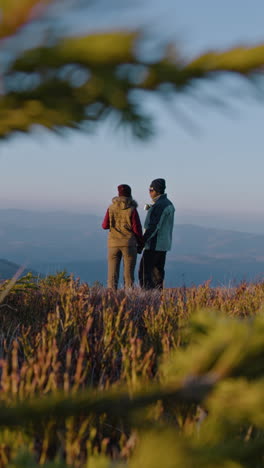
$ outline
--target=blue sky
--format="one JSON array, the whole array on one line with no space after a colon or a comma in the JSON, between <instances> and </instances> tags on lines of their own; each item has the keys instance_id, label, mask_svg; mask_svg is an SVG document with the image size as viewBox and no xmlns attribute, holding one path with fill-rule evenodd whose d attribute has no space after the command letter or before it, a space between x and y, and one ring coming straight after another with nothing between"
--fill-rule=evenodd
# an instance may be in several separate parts
<instances>
[{"instance_id":1,"label":"blue sky","mask_svg":"<svg viewBox=\"0 0 264 468\"><path fill-rule=\"evenodd\" d=\"M46 132L35 132L26 136L16 136L0 146L1 186L0 208L28 208L36 210L63 210L96 213L103 216L105 210L120 183L129 183L132 187L134 196L141 208L148 199L148 186L153 178L162 177L166 178L168 196L175 204L179 221L252 231L264 232L264 186L263 182L264 164L264 92L262 99L254 97L249 85L238 80L225 80L219 84L200 87L196 89L197 102L185 96L175 98L175 115L162 102L154 99L145 103L155 116L157 131L156 136L148 143L138 143L120 131L116 133L111 125L107 124L92 135L87 135L69 132L63 139ZM264 2L259 0L224 0L213 2L208 0L162 1L146 0L143 6L117 13L114 9L111 15L98 15L98 10L93 12L96 23L92 21L100 29L116 24L144 25L164 39L177 41L186 55L192 55L210 49L264 41ZM236 87L241 97L226 99L227 106L222 110L210 105L198 103L199 97L204 98L205 92L217 96L226 96L225 88ZM182 109L196 130L182 125ZM85 18L79 28L84 29L86 22Z\"/></svg>"}]
</instances>

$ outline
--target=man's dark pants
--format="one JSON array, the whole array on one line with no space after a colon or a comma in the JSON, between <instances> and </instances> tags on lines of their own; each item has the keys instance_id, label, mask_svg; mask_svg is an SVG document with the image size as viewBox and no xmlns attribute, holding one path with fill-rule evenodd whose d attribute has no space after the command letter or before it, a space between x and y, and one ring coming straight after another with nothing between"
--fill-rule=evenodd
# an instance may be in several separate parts
<instances>
[{"instance_id":1,"label":"man's dark pants","mask_svg":"<svg viewBox=\"0 0 264 468\"><path fill-rule=\"evenodd\" d=\"M144 250L140 263L139 270L139 278L140 286L145 289L162 289L164 280L165 272L166 251Z\"/></svg>"}]
</instances>

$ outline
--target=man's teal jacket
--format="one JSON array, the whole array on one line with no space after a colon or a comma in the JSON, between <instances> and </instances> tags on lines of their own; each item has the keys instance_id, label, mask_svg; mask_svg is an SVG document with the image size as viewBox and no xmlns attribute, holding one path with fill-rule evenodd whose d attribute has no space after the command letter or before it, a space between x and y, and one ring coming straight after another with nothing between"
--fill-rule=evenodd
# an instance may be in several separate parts
<instances>
[{"instance_id":1,"label":"man's teal jacket","mask_svg":"<svg viewBox=\"0 0 264 468\"><path fill-rule=\"evenodd\" d=\"M174 215L175 209L171 201L168 199L166 194L162 194L154 204L149 208L144 225L145 230L144 234L145 248L147 250L163 251L167 251L171 249L172 239L172 235L174 223Z\"/></svg>"}]
</instances>

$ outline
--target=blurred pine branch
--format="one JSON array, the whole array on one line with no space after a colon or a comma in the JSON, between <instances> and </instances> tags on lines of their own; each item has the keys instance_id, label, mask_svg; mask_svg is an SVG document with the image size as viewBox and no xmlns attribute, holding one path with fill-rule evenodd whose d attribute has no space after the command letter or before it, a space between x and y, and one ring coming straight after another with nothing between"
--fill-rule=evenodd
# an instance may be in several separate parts
<instances>
[{"instance_id":1,"label":"blurred pine branch","mask_svg":"<svg viewBox=\"0 0 264 468\"><path fill-rule=\"evenodd\" d=\"M17 52L3 69L0 79L1 83L0 112L0 138L4 138L16 131L27 132L36 124L57 132L64 128L82 129L90 132L97 123L111 116L118 126L130 128L135 137L145 139L153 134L153 116L147 114L144 105L144 100L147 95L158 95L168 103L168 95L171 99L178 93L187 93L197 81L212 79L227 73L251 80L263 76L264 54L264 44L253 47L239 47L217 52L212 51L202 54L190 61L184 59L170 43L159 59L147 60L140 55L140 48L144 35L138 31L115 30L106 32L70 37L52 37L35 47L31 46ZM51 0L40 2L36 0L1 0L2 15L0 25L0 37L3 55L7 38L14 37L45 14L48 4L56 2Z\"/></svg>"}]
</instances>

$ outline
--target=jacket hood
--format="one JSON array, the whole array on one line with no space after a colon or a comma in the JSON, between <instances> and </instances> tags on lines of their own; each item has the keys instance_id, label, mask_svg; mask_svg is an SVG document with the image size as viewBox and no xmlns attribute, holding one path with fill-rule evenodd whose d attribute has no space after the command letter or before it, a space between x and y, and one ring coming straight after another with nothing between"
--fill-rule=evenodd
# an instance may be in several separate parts
<instances>
[{"instance_id":1,"label":"jacket hood","mask_svg":"<svg viewBox=\"0 0 264 468\"><path fill-rule=\"evenodd\" d=\"M131 197L117 196L112 199L112 203L116 206L117 206L121 209L125 209L133 207L133 208L137 208L138 205L137 202Z\"/></svg>"}]
</instances>

